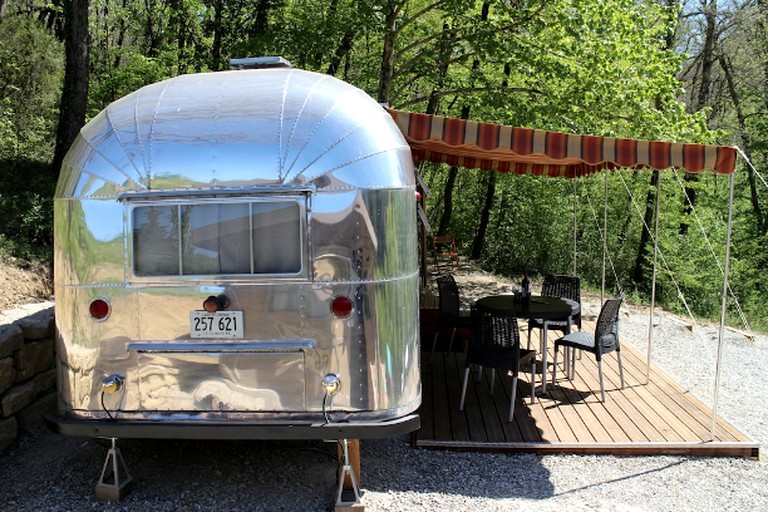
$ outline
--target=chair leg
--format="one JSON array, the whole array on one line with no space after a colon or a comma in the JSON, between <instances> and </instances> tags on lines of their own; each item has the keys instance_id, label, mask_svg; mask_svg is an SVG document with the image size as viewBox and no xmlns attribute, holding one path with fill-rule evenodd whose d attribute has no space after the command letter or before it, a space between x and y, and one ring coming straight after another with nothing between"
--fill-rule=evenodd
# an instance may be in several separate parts
<instances>
[{"instance_id":1,"label":"chair leg","mask_svg":"<svg viewBox=\"0 0 768 512\"><path fill-rule=\"evenodd\" d=\"M514 418L514 414L516 394L518 381L518 377L514 375L512 382L511 394L510 405L510 409L508 418L508 422L512 422Z\"/></svg>"},{"instance_id":2,"label":"chair leg","mask_svg":"<svg viewBox=\"0 0 768 512\"><path fill-rule=\"evenodd\" d=\"M459 410L462 411L464 410L464 405L465 401L468 382L470 368L466 365L465 369L460 402L460 406Z\"/></svg>"},{"instance_id":3,"label":"chair leg","mask_svg":"<svg viewBox=\"0 0 768 512\"><path fill-rule=\"evenodd\" d=\"M455 336L456 330L455 326L452 331L451 337L450 339L448 348L447 352L450 353L452 350L452 346Z\"/></svg>"},{"instance_id":4,"label":"chair leg","mask_svg":"<svg viewBox=\"0 0 768 512\"><path fill-rule=\"evenodd\" d=\"M556 344L554 351L554 358L552 374L552 386L555 386L556 378L557 367L558 355L558 348ZM566 366L567 364L567 358L566 360ZM567 371L567 365L566 367L566 373Z\"/></svg>"},{"instance_id":5,"label":"chair leg","mask_svg":"<svg viewBox=\"0 0 768 512\"><path fill-rule=\"evenodd\" d=\"M534 404L536 396L535 394L536 382L536 373L535 356L531 360L531 404Z\"/></svg>"},{"instance_id":6,"label":"chair leg","mask_svg":"<svg viewBox=\"0 0 768 512\"><path fill-rule=\"evenodd\" d=\"M495 372L496 374L495 368L492 368L491 371L490 390L490 394L493 395L495 384Z\"/></svg>"},{"instance_id":7,"label":"chair leg","mask_svg":"<svg viewBox=\"0 0 768 512\"><path fill-rule=\"evenodd\" d=\"M624 377L622 361L621 354L620 350L617 350L617 355L619 364L620 376L621 385L621 389L624 389L625 386L624 381Z\"/></svg>"},{"instance_id":8,"label":"chair leg","mask_svg":"<svg viewBox=\"0 0 768 512\"><path fill-rule=\"evenodd\" d=\"M605 403L606 399L605 394L604 383L603 374L602 363L601 359L598 359L598 367L599 377L601 392L602 402Z\"/></svg>"},{"instance_id":9,"label":"chair leg","mask_svg":"<svg viewBox=\"0 0 768 512\"><path fill-rule=\"evenodd\" d=\"M431 365L432 363L436 346L439 335L439 329L437 329L434 336L432 345L431 349L430 360L429 359Z\"/></svg>"},{"instance_id":10,"label":"chair leg","mask_svg":"<svg viewBox=\"0 0 768 512\"><path fill-rule=\"evenodd\" d=\"M575 377L575 365L577 357L576 357L578 353L580 361L582 352L574 348L571 348L569 353L570 355L570 378L572 381Z\"/></svg>"},{"instance_id":11,"label":"chair leg","mask_svg":"<svg viewBox=\"0 0 768 512\"><path fill-rule=\"evenodd\" d=\"M527 332L527 350L530 350L531 346L531 337L532 327L529 326Z\"/></svg>"}]
</instances>

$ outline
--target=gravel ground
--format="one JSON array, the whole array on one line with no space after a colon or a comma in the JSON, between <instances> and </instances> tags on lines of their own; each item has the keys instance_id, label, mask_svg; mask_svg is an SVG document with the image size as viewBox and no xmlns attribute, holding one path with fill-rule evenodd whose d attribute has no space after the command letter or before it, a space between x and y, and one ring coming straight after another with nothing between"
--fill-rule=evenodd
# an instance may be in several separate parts
<instances>
[{"instance_id":1,"label":"gravel ground","mask_svg":"<svg viewBox=\"0 0 768 512\"><path fill-rule=\"evenodd\" d=\"M368 510L403 511L440 510L515 510L533 506L538 511L635 511L768 510L768 466L766 462L734 458L578 456L574 455L512 455L413 449L404 437L361 442L363 501ZM336 445L319 442L211 442L132 440L121 441L122 450L135 481L134 491L120 504L95 501L92 493L107 449L99 441L62 437L40 430L26 436L0 458L0 510L28 511L131 510L243 510L330 510L335 500ZM760 335L751 340L737 332L726 329L718 413L760 444L763 452L768 448L768 411L762 401L768 394L768 336ZM663 313L655 316L653 361L706 404L712 404L718 325L698 325L690 329L687 320ZM622 308L621 337L646 353L648 310L629 305ZM507 285L481 276L479 281L457 278L463 292L487 293L489 282L503 291ZM587 315L598 312L598 303L586 297L584 307Z\"/></svg>"}]
</instances>

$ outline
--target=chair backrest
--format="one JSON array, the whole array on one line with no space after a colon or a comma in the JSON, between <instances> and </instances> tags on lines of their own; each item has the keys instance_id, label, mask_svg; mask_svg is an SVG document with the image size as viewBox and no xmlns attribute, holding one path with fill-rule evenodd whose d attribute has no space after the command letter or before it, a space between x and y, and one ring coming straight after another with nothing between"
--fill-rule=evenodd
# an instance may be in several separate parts
<instances>
[{"instance_id":1,"label":"chair backrest","mask_svg":"<svg viewBox=\"0 0 768 512\"><path fill-rule=\"evenodd\" d=\"M580 294L580 278L577 276L561 275L546 275L542 284L541 295L547 297L566 298L574 301L581 305ZM572 318L580 330L581 327L581 315L580 312Z\"/></svg>"},{"instance_id":2,"label":"chair backrest","mask_svg":"<svg viewBox=\"0 0 768 512\"><path fill-rule=\"evenodd\" d=\"M472 308L472 330L473 334L469 347L467 362L512 372L517 375L520 358L520 335L516 315L511 311L501 311L480 306L476 304Z\"/></svg>"},{"instance_id":3,"label":"chair backrest","mask_svg":"<svg viewBox=\"0 0 768 512\"><path fill-rule=\"evenodd\" d=\"M432 238L433 249L438 250L454 252L457 252L457 246L455 238L453 235L437 235Z\"/></svg>"},{"instance_id":4,"label":"chair backrest","mask_svg":"<svg viewBox=\"0 0 768 512\"><path fill-rule=\"evenodd\" d=\"M472 309L473 334L478 342L485 346L494 346L508 348L519 347L520 335L517 318L513 311L509 310L503 311L475 304Z\"/></svg>"},{"instance_id":5,"label":"chair backrest","mask_svg":"<svg viewBox=\"0 0 768 512\"><path fill-rule=\"evenodd\" d=\"M437 281L439 297L439 313L441 320L449 320L458 318L460 314L460 297L458 287L453 276L449 274L438 276Z\"/></svg>"},{"instance_id":6,"label":"chair backrest","mask_svg":"<svg viewBox=\"0 0 768 512\"><path fill-rule=\"evenodd\" d=\"M616 349L619 345L619 336L618 332L619 314L620 306L622 302L622 298L607 299L602 307L596 324L595 339L595 350L600 350L601 353L608 353Z\"/></svg>"}]
</instances>

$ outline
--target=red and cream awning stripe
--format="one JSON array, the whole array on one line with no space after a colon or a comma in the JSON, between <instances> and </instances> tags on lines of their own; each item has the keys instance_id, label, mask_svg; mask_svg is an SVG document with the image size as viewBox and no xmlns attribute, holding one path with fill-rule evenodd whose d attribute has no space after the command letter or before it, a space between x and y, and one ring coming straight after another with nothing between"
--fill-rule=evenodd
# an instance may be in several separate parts
<instances>
[{"instance_id":1,"label":"red and cream awning stripe","mask_svg":"<svg viewBox=\"0 0 768 512\"><path fill-rule=\"evenodd\" d=\"M734 172L737 150L732 147L664 142L570 134L476 122L454 118L388 109L411 148L415 162L426 161L495 171L569 178L584 176L606 169L624 168L679 169L694 173L708 170L721 174L730 174Z\"/></svg>"}]
</instances>

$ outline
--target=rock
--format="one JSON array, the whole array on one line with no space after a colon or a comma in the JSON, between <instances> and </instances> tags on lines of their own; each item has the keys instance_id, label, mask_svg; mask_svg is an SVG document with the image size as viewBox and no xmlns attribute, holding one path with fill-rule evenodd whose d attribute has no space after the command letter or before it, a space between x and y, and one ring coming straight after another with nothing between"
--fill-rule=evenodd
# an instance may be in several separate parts
<instances>
[{"instance_id":1,"label":"rock","mask_svg":"<svg viewBox=\"0 0 768 512\"><path fill-rule=\"evenodd\" d=\"M26 407L17 413L16 417L19 430L27 431L28 432L43 424L42 415L45 412L55 412L57 401L56 393L52 392L42 396Z\"/></svg>"},{"instance_id":2,"label":"rock","mask_svg":"<svg viewBox=\"0 0 768 512\"><path fill-rule=\"evenodd\" d=\"M0 358L4 358L10 356L23 345L24 341L23 331L17 324L13 323L14 324L0 324Z\"/></svg>"},{"instance_id":3,"label":"rock","mask_svg":"<svg viewBox=\"0 0 768 512\"><path fill-rule=\"evenodd\" d=\"M0 359L0 395L6 391L14 383L15 379L15 373L16 373L13 362L13 358L9 357Z\"/></svg>"},{"instance_id":4,"label":"rock","mask_svg":"<svg viewBox=\"0 0 768 512\"><path fill-rule=\"evenodd\" d=\"M56 379L56 371L53 369L38 375L29 381L13 386L5 393L0 401L0 408L3 417L9 417L22 409L31 403L38 395L55 387Z\"/></svg>"},{"instance_id":5,"label":"rock","mask_svg":"<svg viewBox=\"0 0 768 512\"><path fill-rule=\"evenodd\" d=\"M53 335L54 331L54 308L50 307L20 319L17 322L23 332L24 337L27 341L32 340L39 340Z\"/></svg>"},{"instance_id":6,"label":"rock","mask_svg":"<svg viewBox=\"0 0 768 512\"><path fill-rule=\"evenodd\" d=\"M18 428L16 419L13 417L4 419L0 419L0 454L4 452L9 447L14 444L18 436Z\"/></svg>"},{"instance_id":7,"label":"rock","mask_svg":"<svg viewBox=\"0 0 768 512\"><path fill-rule=\"evenodd\" d=\"M23 382L44 371L50 369L53 363L55 352L53 338L49 338L44 340L25 343L14 355L14 361L16 369L15 382Z\"/></svg>"}]
</instances>

